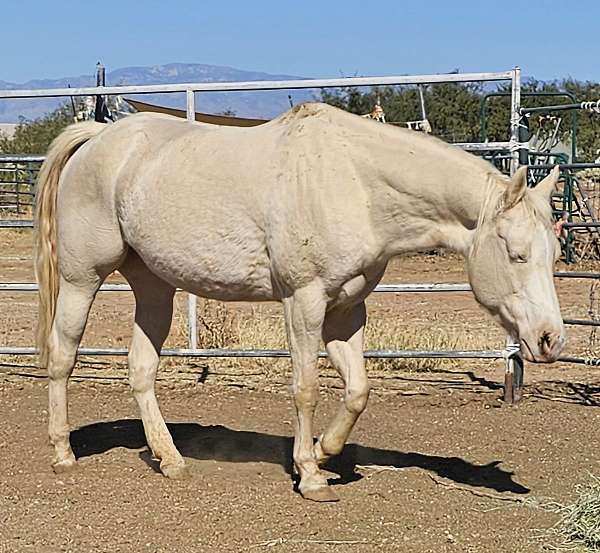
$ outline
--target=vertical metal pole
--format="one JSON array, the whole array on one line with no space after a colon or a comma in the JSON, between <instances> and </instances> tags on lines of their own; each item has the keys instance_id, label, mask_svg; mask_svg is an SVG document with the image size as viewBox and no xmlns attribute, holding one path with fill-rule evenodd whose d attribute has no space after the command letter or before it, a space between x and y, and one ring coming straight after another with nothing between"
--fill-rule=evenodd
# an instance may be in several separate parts
<instances>
[{"instance_id":1,"label":"vertical metal pole","mask_svg":"<svg viewBox=\"0 0 600 553\"><path fill-rule=\"evenodd\" d=\"M574 195L573 174L569 169L564 174L565 177L563 195L563 212L567 212L567 221L572 221L573 215L573 199ZM570 228L569 230L568 228L565 245L565 260L568 265L576 261L575 256L573 240L574 240L574 236Z\"/></svg>"},{"instance_id":2,"label":"vertical metal pole","mask_svg":"<svg viewBox=\"0 0 600 553\"><path fill-rule=\"evenodd\" d=\"M105 67L99 62L97 62L96 69L96 86L105 86Z\"/></svg>"},{"instance_id":3,"label":"vertical metal pole","mask_svg":"<svg viewBox=\"0 0 600 553\"><path fill-rule=\"evenodd\" d=\"M506 358L504 392L504 402L511 404L516 404L522 399L522 390L524 371L524 363L519 351L519 345L509 336L506 341L506 347L508 354Z\"/></svg>"},{"instance_id":4,"label":"vertical metal pole","mask_svg":"<svg viewBox=\"0 0 600 553\"><path fill-rule=\"evenodd\" d=\"M521 116L519 122L519 141L522 145L526 143L528 144L530 136L529 123L529 119L525 116ZM529 162L529 147L522 147L519 151L519 165L527 165Z\"/></svg>"},{"instance_id":5,"label":"vertical metal pole","mask_svg":"<svg viewBox=\"0 0 600 553\"><path fill-rule=\"evenodd\" d=\"M100 95L96 95L96 99L94 113L94 119L98 122L105 123L106 121L107 110L105 102L104 97ZM96 87L105 87L105 69L103 65L99 61L96 66Z\"/></svg>"},{"instance_id":6,"label":"vertical metal pole","mask_svg":"<svg viewBox=\"0 0 600 553\"><path fill-rule=\"evenodd\" d=\"M426 121L427 117L426 108L423 90L423 85L419 84L418 87L419 97L420 101L421 115L421 119Z\"/></svg>"},{"instance_id":7,"label":"vertical metal pole","mask_svg":"<svg viewBox=\"0 0 600 553\"><path fill-rule=\"evenodd\" d=\"M196 296L192 294L188 294L188 347L191 349L197 349L198 345L197 312L197 300ZM193 90L186 90L186 115L188 122L195 122L195 94Z\"/></svg>"},{"instance_id":8,"label":"vertical metal pole","mask_svg":"<svg viewBox=\"0 0 600 553\"><path fill-rule=\"evenodd\" d=\"M186 115L188 121L195 121L195 94L193 90L186 90Z\"/></svg>"},{"instance_id":9,"label":"vertical metal pole","mask_svg":"<svg viewBox=\"0 0 600 553\"><path fill-rule=\"evenodd\" d=\"M511 132L510 139L514 146L511 153L510 175L514 175L518 168L521 160L521 149L516 147L520 141L522 134L520 130L521 116L520 112L521 104L521 71L518 66L513 69L512 75L511 98L511 113L510 128ZM523 360L516 350L514 353L507 356L505 368L505 378L504 399L506 403L515 404L522 398L522 388L524 368ZM509 336L507 339L507 350L518 348L520 346Z\"/></svg>"},{"instance_id":10,"label":"vertical metal pole","mask_svg":"<svg viewBox=\"0 0 600 553\"><path fill-rule=\"evenodd\" d=\"M20 205L20 194L19 179L19 175L18 164L15 164L15 171L14 175L15 182L16 204L16 211L17 215L19 215L21 210Z\"/></svg>"},{"instance_id":11,"label":"vertical metal pole","mask_svg":"<svg viewBox=\"0 0 600 553\"><path fill-rule=\"evenodd\" d=\"M511 151L511 161L510 172L512 176L517 170L519 166L519 149L515 146L519 143L519 139L521 96L521 71L519 67L515 67L512 72L511 101L511 114L510 127L511 131L510 139L513 143L515 147Z\"/></svg>"}]
</instances>

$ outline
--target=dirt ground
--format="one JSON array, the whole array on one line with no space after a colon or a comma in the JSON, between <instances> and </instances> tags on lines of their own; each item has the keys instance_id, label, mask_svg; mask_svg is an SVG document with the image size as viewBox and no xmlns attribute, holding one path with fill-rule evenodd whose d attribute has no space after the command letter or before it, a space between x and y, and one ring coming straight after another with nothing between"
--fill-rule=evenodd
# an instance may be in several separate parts
<instances>
[{"instance_id":1,"label":"dirt ground","mask_svg":"<svg viewBox=\"0 0 600 553\"><path fill-rule=\"evenodd\" d=\"M148 453L136 407L127 386L124 367L107 362L80 362L70 388L72 443L81 467L71 475L54 476L50 468L51 451L46 438L47 410L46 381L29 359L0 358L0 552L111 551L276 551L529 552L547 551L556 541L543 532L557 522L557 515L539 507L540 503L572 500L576 484L588 482L590 473L599 475L600 369L582 366L527 364L525 398L516 408L501 403L503 363L472 361L433 371L371 371L374 393L342 456L328 467L340 502L325 505L306 502L294 491L290 468L293 412L286 379L249 364L232 372L223 361L209 365L169 360L158 385L158 396L176 443L189 464L191 478L176 483L161 477ZM380 294L370 300L371 319L400 316L408 327L435 333L459 329L479 340L502 347L503 335L466 293L440 295ZM91 346L126 345L130 332L132 303L128 295L100 295L83 343ZM414 256L393 263L385 278L387 282L465 282L461 263L453 257ZM34 294L0 294L0 344L32 345L35 320ZM0 233L0 281L32 281L28 232ZM588 318L590 283L562 280L557 282L564 317ZM331 419L339 401L338 382L326 374L318 412L317 431ZM586 355L590 329L570 329L568 355ZM181 345L181 336L173 335L170 343Z\"/></svg>"}]
</instances>

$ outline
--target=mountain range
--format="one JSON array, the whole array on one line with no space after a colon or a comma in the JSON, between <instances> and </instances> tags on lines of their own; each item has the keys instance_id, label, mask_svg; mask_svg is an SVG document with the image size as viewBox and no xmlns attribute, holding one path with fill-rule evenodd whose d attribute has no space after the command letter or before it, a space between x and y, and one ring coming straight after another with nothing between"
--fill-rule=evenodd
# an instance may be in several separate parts
<instances>
[{"instance_id":1,"label":"mountain range","mask_svg":"<svg viewBox=\"0 0 600 553\"><path fill-rule=\"evenodd\" d=\"M125 67L106 73L106 86L157 84L197 82L259 81L264 80L294 80L302 77L241 70L229 67L202 64L172 63L171 64L143 67ZM307 90L294 90L292 91L257 91L216 93L216 92L196 94L196 110L209 113L232 112L241 117L271 118L288 109L290 105L289 93L294 104L315 98L319 91ZM20 118L35 119L55 109L67 100L66 98L38 98L34 99L0 100L0 122L9 123L19 122ZM0 89L33 89L94 86L96 81L95 74L53 79L37 79L22 83L13 83L0 80ZM181 93L168 94L142 95L135 96L141 101L185 109L185 95Z\"/></svg>"}]
</instances>

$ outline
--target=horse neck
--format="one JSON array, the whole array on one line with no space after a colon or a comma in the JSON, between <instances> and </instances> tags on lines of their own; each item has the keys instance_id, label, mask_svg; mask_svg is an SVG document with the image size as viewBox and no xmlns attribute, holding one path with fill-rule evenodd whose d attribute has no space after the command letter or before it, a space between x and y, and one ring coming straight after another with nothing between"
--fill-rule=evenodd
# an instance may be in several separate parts
<instances>
[{"instance_id":1,"label":"horse neck","mask_svg":"<svg viewBox=\"0 0 600 553\"><path fill-rule=\"evenodd\" d=\"M434 139L417 135L414 140L402 133L400 144L389 141L383 152L380 139L372 151L378 177L370 180L372 218L378 234L383 240L384 256L389 257L407 252L441 248L446 248L466 255L482 209L487 198L501 188L500 180L493 176L499 174L492 166L473 156Z\"/></svg>"}]
</instances>

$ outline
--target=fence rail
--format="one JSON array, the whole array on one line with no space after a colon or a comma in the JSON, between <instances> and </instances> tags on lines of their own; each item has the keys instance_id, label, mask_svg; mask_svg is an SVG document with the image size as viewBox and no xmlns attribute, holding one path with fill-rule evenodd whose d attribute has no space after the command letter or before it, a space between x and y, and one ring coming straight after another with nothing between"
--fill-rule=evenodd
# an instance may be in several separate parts
<instances>
[{"instance_id":1,"label":"fence rail","mask_svg":"<svg viewBox=\"0 0 600 553\"><path fill-rule=\"evenodd\" d=\"M150 85L101 86L70 88L8 90L0 90L0 99L24 99L29 98L110 95L145 94L188 92L225 92L286 90L297 89L333 88L428 84L460 82L497 81L510 80L514 79L515 69L499 72L435 74L425 75L410 75L375 77L359 77L324 79L303 79L272 81L255 81L204 83L185 83Z\"/></svg>"},{"instance_id":2,"label":"fence rail","mask_svg":"<svg viewBox=\"0 0 600 553\"><path fill-rule=\"evenodd\" d=\"M512 350L476 350L462 351L410 350L366 350L363 355L367 358L401 359L418 358L458 359L503 359L512 354L517 353ZM226 358L290 358L290 350L242 349L212 349L166 348L161 351L161 355L175 357ZM124 356L128 354L128 348L88 348L78 348L78 355L103 356ZM39 352L33 347L0 347L0 354L9 355L35 355ZM327 358L326 352L319 352L319 358Z\"/></svg>"},{"instance_id":3,"label":"fence rail","mask_svg":"<svg viewBox=\"0 0 600 553\"><path fill-rule=\"evenodd\" d=\"M436 293L469 292L472 290L468 283L412 283L410 284L383 284L376 286L373 292L378 293ZM38 285L35 283L12 283L0 282L0 292L34 292L38 290ZM132 292L131 288L128 284L122 283L109 283L101 285L99 292ZM600 321L580 319L563 319L564 324L584 326L600 326ZM5 351L0 346L0 355ZM555 277L559 274L555 272ZM176 289L180 292L184 290Z\"/></svg>"}]
</instances>

